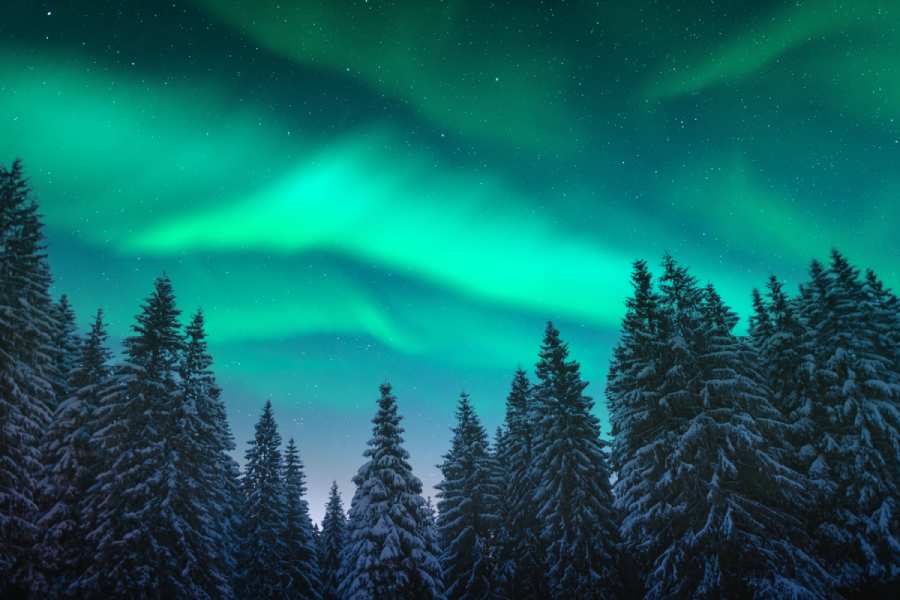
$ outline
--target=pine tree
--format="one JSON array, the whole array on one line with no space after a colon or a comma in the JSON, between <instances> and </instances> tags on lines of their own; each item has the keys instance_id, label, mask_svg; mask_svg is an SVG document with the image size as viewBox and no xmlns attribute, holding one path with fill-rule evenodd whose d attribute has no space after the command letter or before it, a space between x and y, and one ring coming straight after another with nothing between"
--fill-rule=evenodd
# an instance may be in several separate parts
<instances>
[{"instance_id":1,"label":"pine tree","mask_svg":"<svg viewBox=\"0 0 900 600\"><path fill-rule=\"evenodd\" d=\"M785 425L772 403L753 348L731 332L737 320L711 287L702 293L687 270L666 255L660 295L654 291L645 263L636 263L633 277L634 295L628 303L622 338L615 352L607 392L616 441L613 454L619 477L616 484L617 505L623 513L622 532L627 548L638 556L647 598L794 597L820 598L827 594L829 577L804 550L810 545L804 534L804 523L792 513L803 508L806 479L781 461Z\"/></svg>"},{"instance_id":2,"label":"pine tree","mask_svg":"<svg viewBox=\"0 0 900 600\"><path fill-rule=\"evenodd\" d=\"M0 596L14 595L28 588L35 575L32 552L37 534L33 522L37 512L35 494L41 472L39 441L50 420L50 409L53 403L53 353L51 336L55 323L49 292L50 276L45 254L42 225L19 161L15 161L10 168L0 167L0 549Z\"/></svg>"},{"instance_id":3,"label":"pine tree","mask_svg":"<svg viewBox=\"0 0 900 600\"><path fill-rule=\"evenodd\" d=\"M865 286L865 292L867 300L867 313L871 330L873 349L879 355L890 358L892 362L891 371L895 374L900 374L900 299L890 290L886 288L875 272L870 269L866 271Z\"/></svg>"},{"instance_id":4,"label":"pine tree","mask_svg":"<svg viewBox=\"0 0 900 600\"><path fill-rule=\"evenodd\" d=\"M750 318L749 323L749 336L756 349L761 351L768 339L770 339L774 332L770 311L757 288L752 290L752 299L753 313Z\"/></svg>"},{"instance_id":5,"label":"pine tree","mask_svg":"<svg viewBox=\"0 0 900 600\"><path fill-rule=\"evenodd\" d=\"M367 460L353 479L357 487L351 504L346 545L342 562L340 592L344 600L430 600L444 597L440 565L429 538L434 535L425 513L421 481L413 475L407 451L403 447L401 420L390 384L381 385L377 411L373 421L373 435L364 454Z\"/></svg>"},{"instance_id":6,"label":"pine tree","mask_svg":"<svg viewBox=\"0 0 900 600\"><path fill-rule=\"evenodd\" d=\"M99 400L99 391L106 381L109 371L108 365L110 354L105 345L107 337L103 320L102 311L98 310L90 331L83 343L67 383L73 393L58 406L43 445L44 474L41 482L42 514L37 523L41 537L37 549L37 555L43 578L41 582L32 586L32 592L53 597L63 595L76 576L86 568L86 559L94 555L86 537L91 528L82 512L85 498L98 473L98 454L90 441L94 431L94 416Z\"/></svg>"},{"instance_id":7,"label":"pine tree","mask_svg":"<svg viewBox=\"0 0 900 600\"><path fill-rule=\"evenodd\" d=\"M207 459L192 438L191 420L196 407L186 402L179 386L181 357L184 348L171 283L166 276L159 277L133 328L133 335L125 340L126 360L116 370L96 412L100 425L93 438L104 454L102 469L89 493L88 517L97 524L87 539L97 546L96 557L78 584L80 588L97 589L105 595L144 597L150 596L206 598L220 593L216 582L209 581L208 562L204 556L206 508L196 498L201 462Z\"/></svg>"},{"instance_id":8,"label":"pine tree","mask_svg":"<svg viewBox=\"0 0 900 600\"><path fill-rule=\"evenodd\" d=\"M607 381L606 395L612 430L611 462L617 476L614 488L615 508L625 517L620 528L626 556L637 564L622 574L626 579L634 573L645 573L650 567L642 547L653 544L652 538L662 533L665 527L655 515L645 513L655 487L665 474L665 463L669 448L666 431L669 416L658 400L662 376L659 358L663 349L664 323L662 319L658 294L653 289L652 277L645 261L635 261L631 280L635 293L627 302L620 341L614 350ZM625 580L634 597L639 595L640 582Z\"/></svg>"},{"instance_id":9,"label":"pine tree","mask_svg":"<svg viewBox=\"0 0 900 600\"><path fill-rule=\"evenodd\" d=\"M339 584L339 574L341 563L341 558L345 542L347 529L346 518L337 484L333 482L330 489L320 536L320 568L323 600L341 600L338 590Z\"/></svg>"},{"instance_id":10,"label":"pine tree","mask_svg":"<svg viewBox=\"0 0 900 600\"><path fill-rule=\"evenodd\" d=\"M579 363L568 358L568 349L553 324L548 322L536 370L538 381L536 389L540 434L535 449L534 467L538 484L534 497L539 507L538 518L543 524L542 534L547 550L547 565L552 597L564 599L613 598L618 596L621 582L617 567L618 524L612 505L610 472L597 418L592 413L593 401L583 393L587 383L581 380Z\"/></svg>"},{"instance_id":11,"label":"pine tree","mask_svg":"<svg viewBox=\"0 0 900 600\"><path fill-rule=\"evenodd\" d=\"M317 600L321 598L321 586L317 554L312 523L309 514L308 504L305 498L306 487L302 461L293 439L290 439L285 451L284 472L285 507L285 521L282 534L286 552L281 572L285 575L285 591L288 597L311 599Z\"/></svg>"},{"instance_id":12,"label":"pine tree","mask_svg":"<svg viewBox=\"0 0 900 600\"><path fill-rule=\"evenodd\" d=\"M434 557L434 562L430 564L440 576L440 598L445 598L443 578L443 574L440 568L440 560L441 550L436 512L430 496L425 498L424 502L420 503L419 519L420 519L419 533L424 544L424 555L430 557ZM422 596L431 597L427 592ZM429 557L428 562L432 561Z\"/></svg>"},{"instance_id":13,"label":"pine tree","mask_svg":"<svg viewBox=\"0 0 900 600\"><path fill-rule=\"evenodd\" d=\"M807 355L808 332L797 311L797 303L790 300L784 292L783 287L776 277L771 276L767 285L769 327L755 329L751 321L751 339L761 361L760 370L772 393L772 401L787 423L784 439L786 445L782 448L773 448L773 451L783 450L782 462L803 473L808 473L810 462L814 456L813 447L815 432L810 416L815 392L811 377L813 371L810 367L812 358ZM814 480L809 480L810 491L821 494L827 489ZM807 514L797 514L810 524L814 518L815 507L814 503Z\"/></svg>"},{"instance_id":14,"label":"pine tree","mask_svg":"<svg viewBox=\"0 0 900 600\"><path fill-rule=\"evenodd\" d=\"M269 599L288 597L283 585L285 578L282 568L288 552L282 532L286 523L286 510L282 455L280 450L281 438L278 432L271 404L267 400L260 418L255 427L255 435L246 452L243 482L244 495L243 542L240 554L240 590L239 597Z\"/></svg>"},{"instance_id":15,"label":"pine tree","mask_svg":"<svg viewBox=\"0 0 900 600\"><path fill-rule=\"evenodd\" d=\"M233 596L232 577L235 566L234 551L235 523L237 510L233 497L239 485L230 452L234 445L219 387L211 368L213 360L208 350L202 310L198 311L186 329L186 346L180 365L179 391L181 400L176 411L176 428L180 435L176 452L182 459L178 463L179 474L189 487L184 496L189 505L185 507L199 517L194 539L191 543L204 580L203 585L213 596L226 598Z\"/></svg>"},{"instance_id":16,"label":"pine tree","mask_svg":"<svg viewBox=\"0 0 900 600\"><path fill-rule=\"evenodd\" d=\"M59 403L67 399L71 393L70 379L79 359L79 351L81 344L77 331L76 317L67 297L64 293L52 308L52 312L54 319L54 329L52 333L53 367L54 380L53 384L55 401L50 408L54 411Z\"/></svg>"},{"instance_id":17,"label":"pine tree","mask_svg":"<svg viewBox=\"0 0 900 600\"><path fill-rule=\"evenodd\" d=\"M544 563L544 552L537 515L538 510L533 493L537 483L537 473L532 469L536 433L534 421L536 416L531 386L525 370L517 369L506 402L505 429L496 439L495 446L497 472L494 476L498 486L500 513L495 551L496 557L495 591L500 597L520 600L536 600L547 597L548 592Z\"/></svg>"},{"instance_id":18,"label":"pine tree","mask_svg":"<svg viewBox=\"0 0 900 600\"><path fill-rule=\"evenodd\" d=\"M697 589L702 594L775 598L787 595L813 598L826 597L831 587L830 577L809 554L810 544L802 516L810 510L807 479L782 461L789 448L784 438L788 430L781 414L770 401L771 393L761 373L758 354L748 344L731 333L738 320L710 284L704 294L701 320L703 336L697 351L699 409L675 449L674 461L691 466L686 482L688 505L695 507L695 520L690 542L698 550L686 572L698 575ZM677 587L683 586L686 568L676 569Z\"/></svg>"},{"instance_id":19,"label":"pine tree","mask_svg":"<svg viewBox=\"0 0 900 600\"><path fill-rule=\"evenodd\" d=\"M815 427L815 457L810 468L813 477L827 482L831 491L820 510L822 516L817 532L824 561L846 589L863 589L897 580L900 575L900 431L900 389L893 356L885 355L881 328L859 274L839 252L834 251L828 272L814 264L806 305L811 333L808 347L814 361L816 393L812 417Z\"/></svg>"},{"instance_id":20,"label":"pine tree","mask_svg":"<svg viewBox=\"0 0 900 600\"><path fill-rule=\"evenodd\" d=\"M449 451L440 467L444 479L438 484L438 515L437 524L443 550L441 559L448 600L479 600L491 597L493 585L492 542L498 518L496 513L499 493L494 478L494 467L486 433L469 401L468 394L462 393L457 409L457 423Z\"/></svg>"}]
</instances>

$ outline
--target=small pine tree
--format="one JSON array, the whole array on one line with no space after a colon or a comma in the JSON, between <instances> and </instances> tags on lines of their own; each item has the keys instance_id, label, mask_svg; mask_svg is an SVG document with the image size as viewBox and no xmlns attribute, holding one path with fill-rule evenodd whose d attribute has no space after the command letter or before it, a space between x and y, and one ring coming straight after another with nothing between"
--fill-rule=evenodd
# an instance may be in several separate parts
<instances>
[{"instance_id":1,"label":"small pine tree","mask_svg":"<svg viewBox=\"0 0 900 600\"><path fill-rule=\"evenodd\" d=\"M337 483L333 482L330 489L320 536L320 568L323 594L323 600L341 600L338 590L341 559L346 538L347 523Z\"/></svg>"},{"instance_id":2,"label":"small pine tree","mask_svg":"<svg viewBox=\"0 0 900 600\"><path fill-rule=\"evenodd\" d=\"M285 522L282 534L286 552L281 570L285 577L285 592L289 597L316 600L321 599L321 586L317 556L312 523L309 514L308 504L305 498L306 491L305 476L301 459L293 439L290 439L285 451L284 470Z\"/></svg>"},{"instance_id":3,"label":"small pine tree","mask_svg":"<svg viewBox=\"0 0 900 600\"><path fill-rule=\"evenodd\" d=\"M255 427L255 438L249 442L245 457L243 484L244 508L242 542L239 565L240 575L239 597L250 598L271 599L287 597L283 586L286 575L281 571L288 552L282 532L286 522L286 511L282 456L280 450L281 440L274 417L271 402L267 401L260 418Z\"/></svg>"},{"instance_id":4,"label":"small pine tree","mask_svg":"<svg viewBox=\"0 0 900 600\"><path fill-rule=\"evenodd\" d=\"M539 518L543 525L542 534L547 550L547 565L552 597L571 599L613 598L619 596L621 581L617 566L618 525L613 506L609 468L597 418L592 413L593 401L583 393L588 384L581 379L579 363L568 359L568 349L553 324L548 322L536 371L539 382L536 389L540 435L536 446L533 466L538 484L535 494Z\"/></svg>"},{"instance_id":5,"label":"small pine tree","mask_svg":"<svg viewBox=\"0 0 900 600\"><path fill-rule=\"evenodd\" d=\"M401 420L390 384L381 385L377 412L373 420L373 435L364 454L367 460L353 479L357 487L351 504L346 545L342 560L340 594L346 600L375 600L388 599L430 600L444 598L440 564L431 540L433 528L427 521L420 480L413 475L407 451L403 447Z\"/></svg>"},{"instance_id":6,"label":"small pine tree","mask_svg":"<svg viewBox=\"0 0 900 600\"><path fill-rule=\"evenodd\" d=\"M438 484L438 514L437 525L443 549L441 559L448 600L480 600L492 597L493 582L492 543L497 525L497 507L499 491L494 478L495 468L489 447L486 433L469 401L468 395L464 393L460 397L457 409L457 422L449 451L440 467L444 479Z\"/></svg>"},{"instance_id":7,"label":"small pine tree","mask_svg":"<svg viewBox=\"0 0 900 600\"><path fill-rule=\"evenodd\" d=\"M86 496L98 473L98 455L91 441L94 430L95 411L99 403L99 392L108 377L110 354L106 347L107 336L103 320L102 311L98 310L88 335L81 347L80 355L68 380L73 393L58 406L50 429L45 437L43 449L44 473L41 486L43 506L42 514L37 524L42 536L36 550L43 577L41 584L32 586L32 592L54 597L64 595L74 580L87 566L86 561L93 555L92 546L85 537L91 529L83 509Z\"/></svg>"},{"instance_id":8,"label":"small pine tree","mask_svg":"<svg viewBox=\"0 0 900 600\"><path fill-rule=\"evenodd\" d=\"M549 594L544 566L544 552L533 492L537 484L537 474L533 469L535 439L538 433L535 429L536 413L531 385L525 371L520 368L515 372L506 402L505 429L497 437L495 442L498 494L499 520L495 550L496 561L495 590L499 597L520 600L540 600Z\"/></svg>"},{"instance_id":9,"label":"small pine tree","mask_svg":"<svg viewBox=\"0 0 900 600\"><path fill-rule=\"evenodd\" d=\"M58 404L69 397L71 391L70 380L79 358L81 343L77 332L76 317L67 297L64 293L52 308L52 314L54 318L54 328L51 339L53 355L53 375L54 401L50 410L55 411Z\"/></svg>"}]
</instances>

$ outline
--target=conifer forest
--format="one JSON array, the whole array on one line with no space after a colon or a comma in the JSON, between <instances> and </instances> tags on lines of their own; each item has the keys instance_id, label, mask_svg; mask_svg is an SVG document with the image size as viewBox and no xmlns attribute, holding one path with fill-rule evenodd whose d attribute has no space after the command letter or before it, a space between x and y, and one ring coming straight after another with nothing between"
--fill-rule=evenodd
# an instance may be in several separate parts
<instances>
[{"instance_id":1,"label":"conifer forest","mask_svg":"<svg viewBox=\"0 0 900 600\"><path fill-rule=\"evenodd\" d=\"M593 0L14 0L0 3L0 600L894 600L900 597L900 64L900 3L884 1L705 0L601 2Z\"/></svg>"}]
</instances>

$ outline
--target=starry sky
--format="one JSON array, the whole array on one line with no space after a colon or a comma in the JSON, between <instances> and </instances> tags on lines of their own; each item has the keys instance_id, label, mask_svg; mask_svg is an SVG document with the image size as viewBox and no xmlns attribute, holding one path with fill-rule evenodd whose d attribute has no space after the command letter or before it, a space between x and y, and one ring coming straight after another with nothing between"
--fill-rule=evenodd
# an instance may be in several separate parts
<instances>
[{"instance_id":1,"label":"starry sky","mask_svg":"<svg viewBox=\"0 0 900 600\"><path fill-rule=\"evenodd\" d=\"M241 457L264 400L272 399L283 437L295 437L306 463L313 515L319 517L332 478L350 498L381 380L395 383L414 466L428 489L439 480L435 466L446 449L457 395L465 389L491 431L500 421L513 369L533 366L546 319L555 321L582 366L606 433L603 380L624 307L631 261L643 257L655 264L669 250L746 317L751 289L776 272L794 288L811 260L838 246L855 264L874 268L892 288L900 286L900 61L900 5L891 1L526 1L238 0L58 2L11 0L0 20L0 161L22 158L43 211L56 293L68 292L84 327L97 306L106 310L116 345L127 332L156 274L170 274L182 310L203 308Z\"/></svg>"}]
</instances>

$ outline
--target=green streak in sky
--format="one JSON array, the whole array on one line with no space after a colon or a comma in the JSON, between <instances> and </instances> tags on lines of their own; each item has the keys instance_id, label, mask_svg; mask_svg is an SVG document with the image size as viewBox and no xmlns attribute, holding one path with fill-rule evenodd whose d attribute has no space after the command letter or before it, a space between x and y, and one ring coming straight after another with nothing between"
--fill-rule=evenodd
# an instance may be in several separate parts
<instances>
[{"instance_id":1,"label":"green streak in sky","mask_svg":"<svg viewBox=\"0 0 900 600\"><path fill-rule=\"evenodd\" d=\"M472 174L446 172L424 158L410 154L384 133L368 132L332 145L305 160L278 182L228 206L181 217L138 234L124 245L124 251L168 254L188 250L239 251L246 248L290 254L316 250L342 253L365 263L374 262L481 299L514 307L584 319L606 325L616 325L629 284L620 275L628 272L630 258L589 239L578 238L529 207L529 203L500 182Z\"/></svg>"},{"instance_id":2,"label":"green streak in sky","mask_svg":"<svg viewBox=\"0 0 900 600\"><path fill-rule=\"evenodd\" d=\"M678 64L663 68L663 73L647 86L646 93L649 98L664 98L696 93L717 85L742 82L747 79L781 67L780 63L788 61L791 53L796 54L805 47L810 47L809 57L801 57L801 68L793 68L789 77L782 73L780 80L784 85L776 92L779 96L796 94L795 88L806 89L810 67L827 66L828 73L814 79L816 86L829 83L850 96L861 97L867 93L868 85L860 89L859 82L872 67L870 60L878 60L897 45L900 15L895 4L878 0L859 0L844 2L831 0L822 2L790 3L736 34L728 36L718 47L710 50L707 38L702 41L703 45L684 66ZM857 54L856 49L865 48L861 54L852 58L852 64L836 65L829 59L835 53L837 59L843 54L834 52L831 46L821 47L821 41L839 35L850 55ZM841 101L840 96L825 95L825 101ZM896 82L900 75L892 68L891 79ZM893 23L893 30L885 28L885 23Z\"/></svg>"},{"instance_id":3,"label":"green streak in sky","mask_svg":"<svg viewBox=\"0 0 900 600\"><path fill-rule=\"evenodd\" d=\"M376 90L407 103L438 126L483 139L504 141L541 151L572 149L578 142L577 120L567 105L567 90L571 84L571 71L563 48L556 42L541 38L541 24L546 17L544 8L523 3L518 5L511 22L497 25L498 7L462 1L428 2L418 9L402 3L289 0L197 0L201 5L265 49L302 64L328 69L362 81Z\"/></svg>"},{"instance_id":4,"label":"green streak in sky","mask_svg":"<svg viewBox=\"0 0 900 600\"><path fill-rule=\"evenodd\" d=\"M61 210L44 210L47 225L77 232L85 239L95 243L116 242L171 211L217 204L223 196L243 193L271 177L266 170L276 168L302 145L254 107L232 103L213 85L198 77L188 86L146 76L117 73L74 53L39 55L12 61L9 50L0 53L0 150L4 161L17 156L24 158L36 184L39 195L60 202ZM264 166L258 163L258 156L267 156Z\"/></svg>"}]
</instances>

